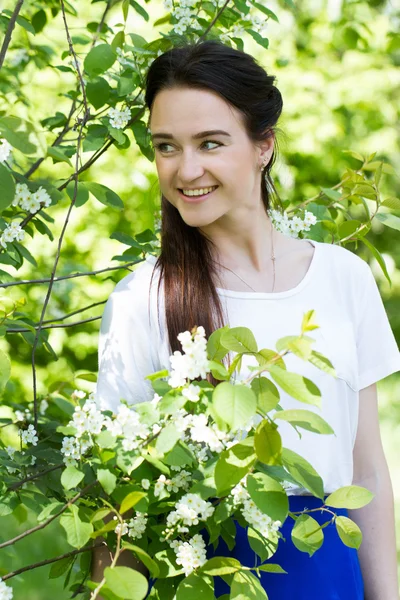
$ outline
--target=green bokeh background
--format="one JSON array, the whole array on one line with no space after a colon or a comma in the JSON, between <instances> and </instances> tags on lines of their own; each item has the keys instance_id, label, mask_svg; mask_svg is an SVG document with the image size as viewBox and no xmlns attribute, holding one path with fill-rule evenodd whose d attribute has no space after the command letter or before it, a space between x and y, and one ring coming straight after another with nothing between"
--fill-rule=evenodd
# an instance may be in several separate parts
<instances>
[{"instance_id":1,"label":"green bokeh background","mask_svg":"<svg viewBox=\"0 0 400 600\"><path fill-rule=\"evenodd\" d=\"M279 125L285 134L278 138L280 153L272 176L281 197L299 203L317 194L321 188L336 185L346 167L356 168L360 164L344 151L351 150L367 155L374 152L392 165L394 171L383 176L383 198L400 194L399 110L400 74L400 16L389 2L343 2L303 0L293 10L283 2L262 2L279 16L279 23L270 20L264 36L270 37L270 48L265 51L246 35L244 50L255 56L268 72L275 75L284 100L284 111ZM154 226L154 214L160 204L155 165L142 156L130 132L131 146L122 152L112 146L84 175L85 180L103 183L117 192L125 203L124 212L115 211L91 198L83 207L73 209L57 274L101 269L118 263L110 259L126 248L109 236L116 231L134 234ZM42 154L55 137L40 126L40 120L53 115L56 111L67 112L70 104L64 94L75 85L75 76L47 67L38 69L32 62L16 81L14 92L0 99L0 110L31 120L36 126ZM100 319L78 327L53 329L49 341L60 358L53 362L42 348L36 355L39 394L44 394L55 381L72 382L77 388L92 392L94 384L74 378L76 374L89 371L97 373L97 344ZM374 220L368 238L383 255L393 283L390 287L379 266L364 246L346 246L369 261L376 277L396 339L400 341L400 254L399 233ZM78 318L100 317L106 300L117 281L128 272L121 270L97 276L77 278L55 284L45 318L55 318L96 302L101 303L82 314ZM398 545L400 553L400 471L397 442L400 422L400 375L395 374L378 383L380 416L382 439L392 478L396 506ZM50 527L0 552L0 575L30 563L71 550L59 525L55 522ZM0 339L0 347L12 356L12 376L5 393L6 399L29 403L32 399L31 347L16 333ZM24 243L38 262L37 269L26 263L16 274L11 267L8 271L20 279L48 277L55 257L56 244L68 207L67 198L47 211L55 218L53 243L37 233L33 240L27 236ZM15 599L62 600L71 597L58 579L48 579L49 567L43 567L10 580ZM17 48L25 47L33 57L36 43L54 48L51 65L68 64L69 58L61 60L61 54L67 47L60 13L40 34L33 36L17 25L8 56L12 57ZM152 23L166 13L161 2L152 2L145 6L151 18L148 23L131 10L126 30L140 34L149 40L156 39L160 31L167 32L169 25L153 28ZM2 292L2 298L27 300L25 309L36 323L39 318L47 286L16 287ZM86 23L98 20L104 9L104 3L72 2L79 14L77 18L67 16L73 35L88 35ZM0 537L5 540L34 524L33 516L19 512L17 516L0 518ZM47 157L35 175L59 180L71 174L71 167ZM110 10L107 22L116 32L122 20L121 4ZM7 426L0 434L4 444L15 442L16 431ZM24 171L30 164L15 151L15 159ZM83 60L88 48L78 44L75 49ZM22 102L18 91L22 89L30 101L28 106ZM34 12L32 2L20 14L28 16ZM10 410L2 405L0 416L10 416ZM362 206L351 209L355 219ZM5 2L5 8L13 9L15 2Z\"/></svg>"}]
</instances>

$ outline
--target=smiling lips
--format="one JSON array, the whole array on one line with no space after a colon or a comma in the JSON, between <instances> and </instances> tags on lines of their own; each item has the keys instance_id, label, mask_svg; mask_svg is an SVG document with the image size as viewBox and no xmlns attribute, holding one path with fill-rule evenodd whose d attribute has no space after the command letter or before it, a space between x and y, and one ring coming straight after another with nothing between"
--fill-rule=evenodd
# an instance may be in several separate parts
<instances>
[{"instance_id":1,"label":"smiling lips","mask_svg":"<svg viewBox=\"0 0 400 600\"><path fill-rule=\"evenodd\" d=\"M201 202L209 197L219 186L214 186L207 188L201 188L198 190L186 190L190 194L186 194L180 189L178 190L181 197L186 203L197 203Z\"/></svg>"},{"instance_id":2,"label":"smiling lips","mask_svg":"<svg viewBox=\"0 0 400 600\"><path fill-rule=\"evenodd\" d=\"M202 196L207 194L215 190L218 186L208 186L206 187L194 189L179 189L179 191L183 193L186 196Z\"/></svg>"}]
</instances>

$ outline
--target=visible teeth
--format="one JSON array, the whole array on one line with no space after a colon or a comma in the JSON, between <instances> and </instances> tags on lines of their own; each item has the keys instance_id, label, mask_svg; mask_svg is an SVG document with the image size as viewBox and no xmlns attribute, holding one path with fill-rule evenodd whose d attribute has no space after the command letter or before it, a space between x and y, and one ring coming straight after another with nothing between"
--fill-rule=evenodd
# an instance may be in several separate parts
<instances>
[{"instance_id":1,"label":"visible teeth","mask_svg":"<svg viewBox=\"0 0 400 600\"><path fill-rule=\"evenodd\" d=\"M190 196L198 196L203 195L214 190L215 188L219 186L215 186L207 188L202 188L198 190L182 190L185 195Z\"/></svg>"}]
</instances>

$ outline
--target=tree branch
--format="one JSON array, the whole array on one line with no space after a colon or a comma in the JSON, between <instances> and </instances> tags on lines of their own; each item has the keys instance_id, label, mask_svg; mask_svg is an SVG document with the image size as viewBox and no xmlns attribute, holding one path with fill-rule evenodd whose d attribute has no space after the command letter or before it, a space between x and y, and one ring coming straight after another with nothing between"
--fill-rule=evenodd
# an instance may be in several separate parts
<instances>
[{"instance_id":1,"label":"tree branch","mask_svg":"<svg viewBox=\"0 0 400 600\"><path fill-rule=\"evenodd\" d=\"M66 18L64 0L61 0L61 6L63 19L70 51L73 57L81 85L85 110L83 118L79 121L79 128L76 155L75 172L72 178L75 182L73 197L69 206L66 217L59 239L57 247L56 255L50 278L49 286L47 291L38 326L33 344L32 353L33 391L34 413L34 428L37 429L38 410L37 409L37 390L36 379L35 354L42 327L42 325L51 294L54 279L61 252L61 248L71 213L76 201L78 179L77 172L79 168L79 163L81 143L83 133L83 129L90 114L87 104L85 88L76 54L74 50L68 27Z\"/></svg>"},{"instance_id":2,"label":"tree branch","mask_svg":"<svg viewBox=\"0 0 400 600\"><path fill-rule=\"evenodd\" d=\"M89 484L84 488L80 492L64 505L60 511L48 519L43 523L32 528L20 534L14 538L0 544L0 549L7 547L11 545L33 533L39 530L44 528L64 512L82 496L91 488L98 484L98 480L96 480Z\"/></svg>"},{"instance_id":3,"label":"tree branch","mask_svg":"<svg viewBox=\"0 0 400 600\"><path fill-rule=\"evenodd\" d=\"M210 24L199 38L195 44L199 44L205 37L215 23L218 19L227 6L229 4L230 0L226 0L224 5L223 5Z\"/></svg>"},{"instance_id":4,"label":"tree branch","mask_svg":"<svg viewBox=\"0 0 400 600\"><path fill-rule=\"evenodd\" d=\"M98 542L89 546L66 553L60 556L50 559L44 560L34 564L24 567L12 572L2 576L2 581L4 581L22 573L42 566L56 562L63 559L77 555L77 554L93 550L94 548L99 547L105 545L105 542Z\"/></svg>"},{"instance_id":5,"label":"tree branch","mask_svg":"<svg viewBox=\"0 0 400 600\"><path fill-rule=\"evenodd\" d=\"M65 466L64 464L60 464L47 469L38 473L32 475L22 480L16 482L12 484L8 487L8 490L12 491L23 485L23 484L27 482L38 478L48 473L59 469Z\"/></svg>"},{"instance_id":6,"label":"tree branch","mask_svg":"<svg viewBox=\"0 0 400 600\"><path fill-rule=\"evenodd\" d=\"M12 33L18 16L23 4L24 0L18 0L9 22L0 52L0 68L2 67L6 54L9 45L11 41Z\"/></svg>"},{"instance_id":7,"label":"tree branch","mask_svg":"<svg viewBox=\"0 0 400 600\"><path fill-rule=\"evenodd\" d=\"M62 276L53 278L53 282L56 282L74 278L77 277L81 277L95 275L106 272L125 268L129 270L129 267L144 261L140 260L141 261L132 261L125 264L114 267L110 267L103 269L70 275ZM0 284L0 289L14 286L23 285L37 284L42 283L47 283L51 281L49 278L43 278L45 279L25 280L11 282Z\"/></svg>"}]
</instances>

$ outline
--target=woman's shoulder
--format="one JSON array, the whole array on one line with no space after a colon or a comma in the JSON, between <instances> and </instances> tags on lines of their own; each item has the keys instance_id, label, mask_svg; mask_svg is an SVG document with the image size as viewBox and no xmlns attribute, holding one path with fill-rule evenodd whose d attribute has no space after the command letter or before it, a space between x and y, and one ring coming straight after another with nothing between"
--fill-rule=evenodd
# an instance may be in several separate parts
<instances>
[{"instance_id":1,"label":"woman's shoulder","mask_svg":"<svg viewBox=\"0 0 400 600\"><path fill-rule=\"evenodd\" d=\"M324 242L317 242L321 252L325 259L325 267L327 267L331 264L343 274L363 277L370 269L369 264L352 250L343 246L337 244Z\"/></svg>"},{"instance_id":2,"label":"woman's shoulder","mask_svg":"<svg viewBox=\"0 0 400 600\"><path fill-rule=\"evenodd\" d=\"M109 297L108 303L112 304L114 311L120 311L122 316L148 308L149 299L149 295L153 296L153 289L157 295L158 273L158 269L155 269L156 257L148 255L145 260L139 263L135 266L134 270L125 276L116 284ZM154 275L152 279L153 271Z\"/></svg>"}]
</instances>

